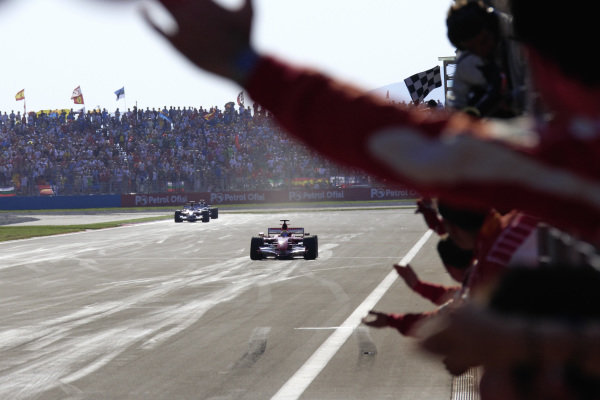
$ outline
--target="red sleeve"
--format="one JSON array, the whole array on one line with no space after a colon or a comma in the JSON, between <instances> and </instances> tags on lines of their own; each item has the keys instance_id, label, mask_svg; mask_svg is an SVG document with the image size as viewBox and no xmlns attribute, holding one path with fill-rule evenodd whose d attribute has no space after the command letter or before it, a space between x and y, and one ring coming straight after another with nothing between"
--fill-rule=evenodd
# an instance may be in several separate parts
<instances>
[{"instance_id":1,"label":"red sleeve","mask_svg":"<svg viewBox=\"0 0 600 400\"><path fill-rule=\"evenodd\" d=\"M352 87L339 84L314 71L290 68L273 58L264 58L259 61L258 67L250 80L247 88L251 96L274 115L283 128L296 137L337 162L370 171L380 176L388 175L381 170L387 169L377 157L373 157L367 149L369 136L373 131L391 126L417 125L416 114L384 102ZM446 121L440 118L436 124L422 125L432 135L438 135Z\"/></svg>"},{"instance_id":2,"label":"red sleeve","mask_svg":"<svg viewBox=\"0 0 600 400\"><path fill-rule=\"evenodd\" d=\"M424 196L443 198L449 203L459 206L483 209L521 209L569 232L595 243L600 243L600 184L565 166L559 170L550 154L540 153L540 147L525 148L489 139L489 133L496 125L472 119L460 114L428 113L409 107L392 105L356 89L342 85L317 72L291 67L270 57L262 57L247 82L247 89L252 98L273 113L279 124L292 135L331 160L341 164L361 169L372 176L394 184L408 185ZM597 158L590 162L597 163Z\"/></svg>"},{"instance_id":3,"label":"red sleeve","mask_svg":"<svg viewBox=\"0 0 600 400\"><path fill-rule=\"evenodd\" d=\"M412 288L415 292L437 305L441 305L445 303L460 287L449 287L426 282L419 281L417 285Z\"/></svg>"},{"instance_id":4,"label":"red sleeve","mask_svg":"<svg viewBox=\"0 0 600 400\"><path fill-rule=\"evenodd\" d=\"M425 312L426 313L400 314L388 314L389 322L389 326L397 329L402 335L407 336L411 336L415 337L415 330L417 323L433 315L433 313L429 313Z\"/></svg>"}]
</instances>

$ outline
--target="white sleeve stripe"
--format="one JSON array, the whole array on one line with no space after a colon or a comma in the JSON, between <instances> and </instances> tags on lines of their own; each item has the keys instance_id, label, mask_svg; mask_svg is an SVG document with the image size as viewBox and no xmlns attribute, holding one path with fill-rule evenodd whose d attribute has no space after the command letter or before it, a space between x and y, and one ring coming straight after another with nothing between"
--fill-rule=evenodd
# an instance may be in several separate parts
<instances>
[{"instance_id":1,"label":"white sleeve stripe","mask_svg":"<svg viewBox=\"0 0 600 400\"><path fill-rule=\"evenodd\" d=\"M433 186L437 184L447 186L454 184L511 184L530 188L540 193L567 198L577 197L586 201L595 207L600 208L600 185L572 173L537 162L531 158L496 143L490 142L464 135L441 138L429 139L416 129L404 128L387 128L372 135L368 143L370 152L399 174L419 183Z\"/></svg>"}]
</instances>

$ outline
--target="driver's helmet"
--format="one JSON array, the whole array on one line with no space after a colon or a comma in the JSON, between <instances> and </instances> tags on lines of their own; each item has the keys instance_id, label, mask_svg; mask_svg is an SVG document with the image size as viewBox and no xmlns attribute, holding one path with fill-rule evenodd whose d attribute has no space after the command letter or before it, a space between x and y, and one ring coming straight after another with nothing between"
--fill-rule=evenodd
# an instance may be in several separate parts
<instances>
[{"instance_id":1,"label":"driver's helmet","mask_svg":"<svg viewBox=\"0 0 600 400\"><path fill-rule=\"evenodd\" d=\"M279 235L282 237L287 237L289 236L289 232L288 234L287 230L282 230L281 234Z\"/></svg>"}]
</instances>

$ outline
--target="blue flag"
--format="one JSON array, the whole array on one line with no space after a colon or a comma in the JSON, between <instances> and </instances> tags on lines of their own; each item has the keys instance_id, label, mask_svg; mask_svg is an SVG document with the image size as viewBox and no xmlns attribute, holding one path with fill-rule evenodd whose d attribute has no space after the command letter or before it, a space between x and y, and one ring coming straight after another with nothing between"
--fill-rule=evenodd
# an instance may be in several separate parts
<instances>
[{"instance_id":1,"label":"blue flag","mask_svg":"<svg viewBox=\"0 0 600 400\"><path fill-rule=\"evenodd\" d=\"M159 112L158 116L166 121L170 123L172 123L172 120L166 115L161 111L162 112Z\"/></svg>"},{"instance_id":2,"label":"blue flag","mask_svg":"<svg viewBox=\"0 0 600 400\"><path fill-rule=\"evenodd\" d=\"M117 101L125 97L125 91L123 86L122 88L121 88L114 92L115 93L117 97L116 99Z\"/></svg>"}]
</instances>

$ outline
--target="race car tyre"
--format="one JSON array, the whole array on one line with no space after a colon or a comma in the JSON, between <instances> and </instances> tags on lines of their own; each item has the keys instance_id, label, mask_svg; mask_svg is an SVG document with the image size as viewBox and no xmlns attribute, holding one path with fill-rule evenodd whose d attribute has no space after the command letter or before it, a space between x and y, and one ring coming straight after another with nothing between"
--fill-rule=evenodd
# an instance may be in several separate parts
<instances>
[{"instance_id":1,"label":"race car tyre","mask_svg":"<svg viewBox=\"0 0 600 400\"><path fill-rule=\"evenodd\" d=\"M203 211L202 212L202 222L205 223L210 221L210 212L207 210Z\"/></svg>"},{"instance_id":2,"label":"race car tyre","mask_svg":"<svg viewBox=\"0 0 600 400\"><path fill-rule=\"evenodd\" d=\"M218 208L211 208L210 211L210 218L213 219L218 219Z\"/></svg>"},{"instance_id":3,"label":"race car tyre","mask_svg":"<svg viewBox=\"0 0 600 400\"><path fill-rule=\"evenodd\" d=\"M307 260L313 260L317 258L318 254L318 250L317 237L315 236L309 236L304 238L304 242L305 250L304 258Z\"/></svg>"},{"instance_id":4,"label":"race car tyre","mask_svg":"<svg viewBox=\"0 0 600 400\"><path fill-rule=\"evenodd\" d=\"M176 223L180 223L184 220L181 218L181 214L180 211L175 211L174 218L174 222Z\"/></svg>"},{"instance_id":5,"label":"race car tyre","mask_svg":"<svg viewBox=\"0 0 600 400\"><path fill-rule=\"evenodd\" d=\"M264 242L263 238L259 237L254 237L251 239L250 252L250 256L251 260L260 260L263 258L260 252L260 247L263 246Z\"/></svg>"}]
</instances>

